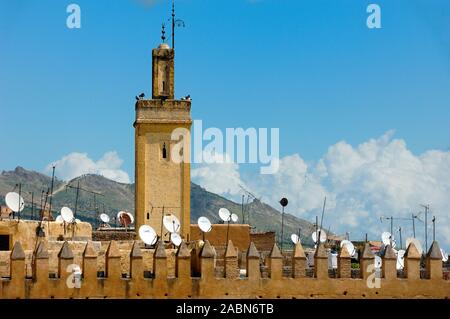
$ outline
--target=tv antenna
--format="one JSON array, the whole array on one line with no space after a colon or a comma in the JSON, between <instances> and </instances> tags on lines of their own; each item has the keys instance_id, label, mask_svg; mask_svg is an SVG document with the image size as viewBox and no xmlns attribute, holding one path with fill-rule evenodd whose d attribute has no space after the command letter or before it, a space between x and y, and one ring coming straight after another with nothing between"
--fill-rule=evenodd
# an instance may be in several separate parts
<instances>
[{"instance_id":1,"label":"tv antenna","mask_svg":"<svg viewBox=\"0 0 450 319\"><path fill-rule=\"evenodd\" d=\"M86 193L93 194L94 198L94 202L96 202L96 196L103 196L104 198L104 194L94 191L93 191L80 187L80 179L78 179L76 187L69 184L70 185L66 185L66 192L68 188L69 189L74 189L76 190L76 194L74 211L74 215L75 217L77 216L78 208L78 203L79 199L80 191L82 191Z\"/></svg>"},{"instance_id":2,"label":"tv antenna","mask_svg":"<svg viewBox=\"0 0 450 319\"><path fill-rule=\"evenodd\" d=\"M55 169L56 165L53 165L52 168L52 176L50 192L49 207L49 213L51 217L52 215L51 211L52 209L52 202L54 186L55 174Z\"/></svg>"},{"instance_id":3,"label":"tv antenna","mask_svg":"<svg viewBox=\"0 0 450 319\"><path fill-rule=\"evenodd\" d=\"M424 221L425 227L425 251L429 250L428 249L428 231L427 226L428 214L430 209L430 205L429 204L425 205L421 204L420 207L421 205L424 209L425 215L425 223Z\"/></svg>"},{"instance_id":4,"label":"tv antenna","mask_svg":"<svg viewBox=\"0 0 450 319\"><path fill-rule=\"evenodd\" d=\"M281 229L281 235L280 239L281 253L283 252L284 227L284 210L285 208L288 204L288 199L284 197L279 201L279 202L282 207L282 212Z\"/></svg>"},{"instance_id":5,"label":"tv antenna","mask_svg":"<svg viewBox=\"0 0 450 319\"><path fill-rule=\"evenodd\" d=\"M172 0L172 13L171 17L172 29L172 49L175 49L175 28L178 27L185 27L185 23L184 21L180 19L176 19L175 14L175 0Z\"/></svg>"}]
</instances>

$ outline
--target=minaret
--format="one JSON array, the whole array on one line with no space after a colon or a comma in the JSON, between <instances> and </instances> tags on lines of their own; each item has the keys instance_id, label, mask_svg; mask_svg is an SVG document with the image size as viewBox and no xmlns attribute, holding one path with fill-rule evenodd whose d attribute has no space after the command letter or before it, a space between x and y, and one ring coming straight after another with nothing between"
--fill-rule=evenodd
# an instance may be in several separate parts
<instances>
[{"instance_id":1,"label":"minaret","mask_svg":"<svg viewBox=\"0 0 450 319\"><path fill-rule=\"evenodd\" d=\"M174 100L174 52L165 41L165 31L163 27L162 43L156 48L152 50L152 99L141 99L136 102L135 143L135 221L137 232L141 225L147 224L154 228L158 235L163 235L164 240L169 240L169 235L162 225L162 215L170 213L176 215L181 223L180 234L187 240L189 239L190 223L190 163L177 163L171 159L171 149L178 141L171 141L171 133L178 128L186 129L190 132L192 122L190 112L191 100ZM190 137L186 136L185 144L190 145ZM190 154L190 149L183 149L188 158Z\"/></svg>"}]
</instances>

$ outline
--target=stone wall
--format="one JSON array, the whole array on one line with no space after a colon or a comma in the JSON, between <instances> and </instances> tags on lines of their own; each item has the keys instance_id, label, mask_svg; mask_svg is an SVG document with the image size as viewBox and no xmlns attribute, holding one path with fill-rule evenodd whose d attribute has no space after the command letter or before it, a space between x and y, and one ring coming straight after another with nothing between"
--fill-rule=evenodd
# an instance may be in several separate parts
<instances>
[{"instance_id":1,"label":"stone wall","mask_svg":"<svg viewBox=\"0 0 450 319\"><path fill-rule=\"evenodd\" d=\"M420 261L411 249L405 261L409 266L404 272L404 278L399 278L395 266L395 260L387 252L383 258L383 269L379 287L369 288L370 273L363 271L375 261L368 247L361 255L361 270L359 278L344 278L338 275L347 273L339 270L331 277L328 268L328 261L320 244L315 255L314 277L304 276L305 255L300 243L295 248L294 253L290 254L295 269L287 273L283 271L284 261L278 248L275 244L267 258L265 271L268 275L263 277L259 253L252 243L247 253L245 275L240 272L237 265L237 249L229 241L224 258L224 272L217 276L215 269L216 251L207 240L201 247L197 243L188 245L183 242L179 249L175 250L160 244L154 249L145 249L140 242L90 242L85 243L81 242L60 242L40 243L33 252L25 252L18 241L9 255L9 273L0 279L0 298L6 299L27 298L224 298L450 298L450 281L443 279L443 267L438 245L435 241L427 255L426 276L422 277L408 270L415 269ZM73 285L73 275L66 270L73 264L79 264L82 269L82 276L78 285ZM98 269L104 269L105 273L99 276ZM345 259L349 257L343 255L338 257ZM194 266L196 277L192 277Z\"/></svg>"}]
</instances>

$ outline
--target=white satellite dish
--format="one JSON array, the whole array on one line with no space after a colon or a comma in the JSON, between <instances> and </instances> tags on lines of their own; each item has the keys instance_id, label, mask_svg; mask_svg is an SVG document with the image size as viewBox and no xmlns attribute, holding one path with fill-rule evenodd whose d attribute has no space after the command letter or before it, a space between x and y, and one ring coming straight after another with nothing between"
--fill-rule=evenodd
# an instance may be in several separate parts
<instances>
[{"instance_id":1,"label":"white satellite dish","mask_svg":"<svg viewBox=\"0 0 450 319\"><path fill-rule=\"evenodd\" d=\"M375 267L376 269L380 269L382 266L382 258L376 255L375 256Z\"/></svg>"},{"instance_id":2,"label":"white satellite dish","mask_svg":"<svg viewBox=\"0 0 450 319\"><path fill-rule=\"evenodd\" d=\"M400 270L404 268L404 258L405 250L399 250L397 253L397 262L396 266L397 270Z\"/></svg>"},{"instance_id":3,"label":"white satellite dish","mask_svg":"<svg viewBox=\"0 0 450 319\"><path fill-rule=\"evenodd\" d=\"M295 244L296 244L300 242L300 239L298 235L296 234L292 234L291 237L291 241Z\"/></svg>"},{"instance_id":4,"label":"white satellite dish","mask_svg":"<svg viewBox=\"0 0 450 319\"><path fill-rule=\"evenodd\" d=\"M81 220L77 219L75 219L75 223L81 223Z\"/></svg>"},{"instance_id":5,"label":"white satellite dish","mask_svg":"<svg viewBox=\"0 0 450 319\"><path fill-rule=\"evenodd\" d=\"M420 254L424 253L421 245L419 241L415 238L407 238L406 241L406 248L408 248L411 243L413 243L417 249L419 253Z\"/></svg>"},{"instance_id":6,"label":"white satellite dish","mask_svg":"<svg viewBox=\"0 0 450 319\"><path fill-rule=\"evenodd\" d=\"M61 215L63 220L68 223L72 223L74 221L74 217L73 213L71 209L67 207L63 207L61 210Z\"/></svg>"},{"instance_id":7,"label":"white satellite dish","mask_svg":"<svg viewBox=\"0 0 450 319\"><path fill-rule=\"evenodd\" d=\"M180 223L178 219L175 215L171 214L170 214L163 216L163 224L166 229L167 230L171 233L176 233L179 231L180 227Z\"/></svg>"},{"instance_id":8,"label":"white satellite dish","mask_svg":"<svg viewBox=\"0 0 450 319\"><path fill-rule=\"evenodd\" d=\"M327 239L327 235L325 231L318 228L317 233L313 231L312 238L315 244L316 243L317 243L318 232L319 234L320 232L320 242L325 243Z\"/></svg>"},{"instance_id":9,"label":"white satellite dish","mask_svg":"<svg viewBox=\"0 0 450 319\"><path fill-rule=\"evenodd\" d=\"M391 245L391 240L394 242L394 237L390 234L392 233L387 232L383 232L381 236L382 241L385 246L390 245ZM392 247L394 247L394 243L393 244L392 242Z\"/></svg>"},{"instance_id":10,"label":"white satellite dish","mask_svg":"<svg viewBox=\"0 0 450 319\"><path fill-rule=\"evenodd\" d=\"M147 225L142 225L139 229L139 236L144 243L148 245L152 246L156 243L157 239L157 235L154 229L151 227Z\"/></svg>"},{"instance_id":11,"label":"white satellite dish","mask_svg":"<svg viewBox=\"0 0 450 319\"><path fill-rule=\"evenodd\" d=\"M177 233L171 233L170 238L171 242L176 246L177 246L177 247L181 245L182 241L182 240L181 236Z\"/></svg>"},{"instance_id":12,"label":"white satellite dish","mask_svg":"<svg viewBox=\"0 0 450 319\"><path fill-rule=\"evenodd\" d=\"M443 262L447 262L448 260L448 253L447 253L442 249L440 249L442 256L442 260Z\"/></svg>"},{"instance_id":13,"label":"white satellite dish","mask_svg":"<svg viewBox=\"0 0 450 319\"><path fill-rule=\"evenodd\" d=\"M109 224L110 218L107 214L103 213L100 215L100 217L101 221L107 224L108 222Z\"/></svg>"},{"instance_id":14,"label":"white satellite dish","mask_svg":"<svg viewBox=\"0 0 450 319\"><path fill-rule=\"evenodd\" d=\"M198 219L198 225L201 231L205 233L210 232L212 228L212 226L210 220L206 217L203 216Z\"/></svg>"},{"instance_id":15,"label":"white satellite dish","mask_svg":"<svg viewBox=\"0 0 450 319\"><path fill-rule=\"evenodd\" d=\"M237 215L233 213L232 215L231 213L231 219L233 222L237 222L238 220L238 216Z\"/></svg>"},{"instance_id":16,"label":"white satellite dish","mask_svg":"<svg viewBox=\"0 0 450 319\"><path fill-rule=\"evenodd\" d=\"M58 215L55 220L55 222L59 222L60 223L64 222L64 220L62 216L60 215Z\"/></svg>"},{"instance_id":17,"label":"white satellite dish","mask_svg":"<svg viewBox=\"0 0 450 319\"><path fill-rule=\"evenodd\" d=\"M225 222L229 222L232 214L230 212L227 208L220 208L219 211L219 217Z\"/></svg>"},{"instance_id":18,"label":"white satellite dish","mask_svg":"<svg viewBox=\"0 0 450 319\"><path fill-rule=\"evenodd\" d=\"M6 194L5 199L6 204L10 210L11 209L14 212L21 212L24 208L25 205L24 202L23 198L17 193L13 192L10 192Z\"/></svg>"},{"instance_id":19,"label":"white satellite dish","mask_svg":"<svg viewBox=\"0 0 450 319\"><path fill-rule=\"evenodd\" d=\"M342 240L340 244L341 248L346 249L352 258L355 255L356 251L354 246L352 242L348 240Z\"/></svg>"}]
</instances>

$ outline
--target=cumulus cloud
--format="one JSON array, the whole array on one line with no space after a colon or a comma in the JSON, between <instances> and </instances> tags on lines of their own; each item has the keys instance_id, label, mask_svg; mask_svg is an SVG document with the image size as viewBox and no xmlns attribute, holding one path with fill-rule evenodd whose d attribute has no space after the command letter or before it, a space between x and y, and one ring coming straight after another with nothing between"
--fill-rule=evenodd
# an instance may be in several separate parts
<instances>
[{"instance_id":1,"label":"cumulus cloud","mask_svg":"<svg viewBox=\"0 0 450 319\"><path fill-rule=\"evenodd\" d=\"M265 201L273 205L284 195L289 199L288 212L313 222L315 215L320 215L324 197L327 196L327 207L324 227L332 226L332 231L339 233L349 232L352 239L362 239L366 232L373 238L378 238L381 231L389 231L389 222L380 223L380 216L390 216L408 218L422 210L419 204L430 204L431 212L429 219L429 245L432 239L431 220L433 214L437 219L437 238L443 246L450 247L450 151L431 150L419 155L412 154L403 139L394 138L394 131L389 131L378 138L369 140L357 146L353 146L344 141L332 145L320 159L312 163L306 163L298 153L280 159L280 170L274 175L255 175L247 180L241 177L238 165L231 165L225 170L204 166L200 169L207 173L208 179L196 179L200 184L216 192L226 195L238 195L241 190L235 186L242 183L258 196L262 196ZM403 240L412 235L412 221L400 220L395 222L395 228L402 227ZM423 241L424 235L424 224L416 221L416 236ZM223 186L217 185L217 180L223 181ZM200 175L193 173L194 180ZM394 235L399 235L395 230Z\"/></svg>"},{"instance_id":2,"label":"cumulus cloud","mask_svg":"<svg viewBox=\"0 0 450 319\"><path fill-rule=\"evenodd\" d=\"M48 165L45 169L45 173L51 173L52 169L52 165L56 165L55 175L59 178L67 181L84 174L98 174L115 181L123 183L130 183L129 175L124 171L121 168L123 161L118 155L116 151L106 152L97 162L89 158L88 153L80 153L74 152L64 156L60 159Z\"/></svg>"},{"instance_id":3,"label":"cumulus cloud","mask_svg":"<svg viewBox=\"0 0 450 319\"><path fill-rule=\"evenodd\" d=\"M191 175L192 179L209 191L218 194L227 195L230 197L235 199L235 195L240 195L241 191L240 185L245 185L241 178L239 171L239 165L232 162L230 158L227 154L217 153L209 153L203 152L203 158L208 159L202 164L198 165L198 167L191 170Z\"/></svg>"}]
</instances>

